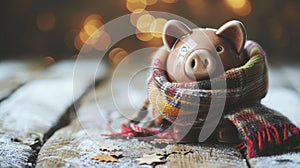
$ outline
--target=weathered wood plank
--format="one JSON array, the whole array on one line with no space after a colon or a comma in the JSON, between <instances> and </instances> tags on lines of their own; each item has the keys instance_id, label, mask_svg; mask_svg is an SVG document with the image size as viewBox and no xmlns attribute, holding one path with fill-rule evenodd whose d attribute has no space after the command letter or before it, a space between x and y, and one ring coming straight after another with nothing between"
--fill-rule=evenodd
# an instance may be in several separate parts
<instances>
[{"instance_id":1,"label":"weathered wood plank","mask_svg":"<svg viewBox=\"0 0 300 168\"><path fill-rule=\"evenodd\" d=\"M298 67L298 72L295 68L285 67L280 66L275 68L270 68L269 77L269 90L267 95L262 101L263 104L280 112L286 116L294 123L299 127L300 127L299 107L298 106L300 102L300 92L297 92L296 87L298 87L299 89L298 83L296 86L296 79L300 80L299 78L300 70ZM296 76L293 78L289 77L291 76Z\"/></svg>"},{"instance_id":2,"label":"weathered wood plank","mask_svg":"<svg viewBox=\"0 0 300 168\"><path fill-rule=\"evenodd\" d=\"M261 168L291 168L300 167L300 153L286 153L288 154L277 155L275 156L261 157L250 159L249 162L252 167Z\"/></svg>"},{"instance_id":3,"label":"weathered wood plank","mask_svg":"<svg viewBox=\"0 0 300 168\"><path fill-rule=\"evenodd\" d=\"M300 81L299 76L300 72L299 68L284 66L280 66L275 68L270 68L269 77L270 86L266 98L262 100L262 103L269 107L274 109L280 112L286 116L295 124L300 127L299 107L298 106L300 103L300 92L296 90L300 88L295 81ZM253 167L300 167L300 152L292 152L286 154L271 156L253 158L248 160L249 164ZM296 147L295 151L299 151L299 147Z\"/></svg>"},{"instance_id":4,"label":"weathered wood plank","mask_svg":"<svg viewBox=\"0 0 300 168\"><path fill-rule=\"evenodd\" d=\"M86 73L90 66L96 62L92 60L84 63L85 66L83 66L84 72L79 72L76 77L80 80L73 81L73 71L74 61L65 61L54 65L42 73L43 75L40 79L29 82L19 88L10 96L2 102L0 104L0 133L1 131L0 142L3 137L11 137L12 141L4 141L1 145L0 152L1 160L13 161L11 153L18 152L15 148L9 149L5 147L17 143L20 145L26 145L30 147L30 156L29 158L26 152L21 152L17 155L24 159L22 161L30 159L31 155L36 155L37 150L43 143L43 141L50 132L59 125L67 124L68 120L61 120L65 113L72 107L73 101L76 101L90 86L95 81L92 79L98 79L104 75L106 70L104 65L102 71L96 76L94 77L95 73ZM4 167L16 166L19 164L15 162L7 162ZM75 89L74 86L74 82L77 82ZM18 165L22 167L23 163ZM31 135L35 135L33 139ZM39 144L38 147L34 145ZM76 88L76 93L74 91Z\"/></svg>"},{"instance_id":5,"label":"weathered wood plank","mask_svg":"<svg viewBox=\"0 0 300 168\"><path fill-rule=\"evenodd\" d=\"M39 77L40 71L48 66L44 63L36 61L3 61L1 62L0 63L0 101L7 97L16 89L21 85L28 81Z\"/></svg>"},{"instance_id":6,"label":"weathered wood plank","mask_svg":"<svg viewBox=\"0 0 300 168\"><path fill-rule=\"evenodd\" d=\"M113 80L97 87L96 93L92 92L83 99L84 103L77 111L77 118L69 125L56 132L45 144L40 151L37 162L37 167L127 167L152 167L148 165L138 165L135 160L145 154L162 153L167 153L166 159L166 163L161 165L165 167L199 167L203 166L226 167L247 167L246 162L237 151L229 147L221 146L198 145L189 144L181 145L173 145L169 144L157 145L151 143L140 141L136 139L113 139L101 136L102 133L109 133L109 130L113 130L118 131L122 122L126 121L126 117L132 116L132 111L137 111L136 106L142 103L145 89L142 87L132 87L132 91L128 85L128 77L133 82L137 80L135 84L139 85L145 83L138 80L145 81L146 75L142 75L136 79L130 78L130 75L120 76L114 75ZM114 144L120 146L122 155L117 162L111 163L100 162L90 159L95 155L104 153L109 154L110 152L99 150L100 146ZM173 154L170 150L179 147L183 149L191 148L187 155L182 155ZM130 96L131 93L138 97L142 97L142 99L129 102L127 96ZM141 88L142 91L134 90L134 88ZM177 157L182 157L179 159L173 159ZM93 98L97 94L97 99Z\"/></svg>"},{"instance_id":7,"label":"weathered wood plank","mask_svg":"<svg viewBox=\"0 0 300 168\"><path fill-rule=\"evenodd\" d=\"M19 167L32 166L28 162L33 153L33 149L28 145L20 143L16 138L19 135L11 133L9 134L5 134L1 132L0 137L0 167ZM27 137L28 140L31 137Z\"/></svg>"}]
</instances>

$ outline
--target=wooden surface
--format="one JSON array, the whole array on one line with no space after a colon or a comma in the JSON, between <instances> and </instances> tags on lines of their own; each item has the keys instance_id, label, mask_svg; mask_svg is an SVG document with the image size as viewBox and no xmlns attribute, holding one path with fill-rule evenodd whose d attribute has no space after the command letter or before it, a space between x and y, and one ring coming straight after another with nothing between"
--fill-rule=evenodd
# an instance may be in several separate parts
<instances>
[{"instance_id":1,"label":"wooden surface","mask_svg":"<svg viewBox=\"0 0 300 168\"><path fill-rule=\"evenodd\" d=\"M124 97L122 92L115 92L115 99L113 100L110 95L111 95L110 82L106 82L105 84L99 86L96 91L97 99L85 99L84 103L77 111L77 118L74 119L70 125L59 130L51 137L41 149L37 162L37 167L62 167L66 166L77 167L139 167L141 166L146 167L146 165L139 165L134 161L145 154L162 153L167 153L166 161L167 161L165 165L169 167L185 167L189 166L196 167L202 166L227 167L247 167L245 161L237 151L229 147L214 145L216 146L200 145L172 145L165 142L160 149L155 143L139 141L136 139L122 140L124 139L112 139L108 137L100 136L104 133L109 133L107 125L114 122L111 129L115 129L120 128L120 124L126 120L117 110L112 104L113 101L121 101ZM112 144L117 145L121 147L120 153L123 155L116 163L108 163L91 160L92 157L98 154L108 154L111 152L101 151L99 148L103 145L109 145ZM185 154L167 154L175 148L185 149L190 148L191 151ZM126 79L123 80L119 79L120 84L126 83ZM87 97L91 97L95 92L91 92ZM131 107L126 107L122 104L124 109L128 109ZM120 89L124 88L120 86ZM99 103L97 107L97 102Z\"/></svg>"},{"instance_id":2,"label":"wooden surface","mask_svg":"<svg viewBox=\"0 0 300 168\"><path fill-rule=\"evenodd\" d=\"M63 61L65 62L58 63L40 72L39 76L30 81L27 81L8 97L0 103L0 150L1 156L0 161L2 167L17 165L24 166L33 166L39 150L45 139L49 138L53 131L58 128L67 124L69 116L67 116L73 105L73 100L77 100L89 87L93 81L87 80L89 75L83 75L79 76L82 82L78 84L77 91L82 94L73 95L73 80L72 76L73 72L74 61ZM90 63L86 62L87 68L92 62ZM17 148L21 150L14 150ZM30 73L25 71L24 73Z\"/></svg>"},{"instance_id":3,"label":"wooden surface","mask_svg":"<svg viewBox=\"0 0 300 168\"><path fill-rule=\"evenodd\" d=\"M140 107L146 95L145 84L147 76L147 70L143 70L138 73L131 66L114 69L108 72L104 65L96 77L99 82L95 87L90 87L94 84L88 68L76 76L76 93L74 97L73 88L74 84L73 75L74 61L64 61L50 66L40 66L36 63L15 63L7 65L19 66L27 76L23 79L14 73L9 73L4 77L0 77L1 87L10 82L15 83L14 87L4 94L3 99L0 103L0 167L112 167L242 167L300 167L300 153L294 152L273 156L245 159L233 148L219 144L172 144L167 142L153 141L146 142L135 139L113 139L100 134L119 131L120 124L133 116ZM300 127L299 107L300 99L299 78L300 70L299 66L272 66L270 70L270 85L268 94L262 103L281 112L291 119L296 125ZM163 162L150 165L139 165L136 160L146 154L156 154L163 155ZM98 154L117 154L122 156L117 157L117 162L103 162L91 159ZM104 146L117 147L117 151L109 151L99 150ZM90 67L93 62L84 62L85 67ZM7 67L5 63L1 63L0 67ZM76 100L76 108L72 107ZM104 78L105 74L109 74L107 78ZM33 66L38 68L27 68Z\"/></svg>"}]
</instances>

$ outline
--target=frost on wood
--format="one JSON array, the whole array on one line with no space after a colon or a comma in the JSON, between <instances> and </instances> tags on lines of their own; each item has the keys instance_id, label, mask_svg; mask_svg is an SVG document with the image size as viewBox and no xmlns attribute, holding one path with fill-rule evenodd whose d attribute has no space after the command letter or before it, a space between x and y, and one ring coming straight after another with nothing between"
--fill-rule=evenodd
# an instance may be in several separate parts
<instances>
[{"instance_id":1,"label":"frost on wood","mask_svg":"<svg viewBox=\"0 0 300 168\"><path fill-rule=\"evenodd\" d=\"M15 136L14 135L0 134L0 167L24 167L29 164L27 162L33 151L30 147L21 143L12 141L11 136Z\"/></svg>"},{"instance_id":2,"label":"frost on wood","mask_svg":"<svg viewBox=\"0 0 300 168\"><path fill-rule=\"evenodd\" d=\"M285 168L300 167L300 153L298 152L294 153L290 153L279 155L263 157L260 157L249 159L249 163L254 167L275 168L273 167L280 168Z\"/></svg>"},{"instance_id":3,"label":"frost on wood","mask_svg":"<svg viewBox=\"0 0 300 168\"><path fill-rule=\"evenodd\" d=\"M11 94L14 90L24 83L30 80L38 78L41 71L45 66L43 63L18 61L4 61L0 62L0 100L1 100L5 98Z\"/></svg>"},{"instance_id":4,"label":"frost on wood","mask_svg":"<svg viewBox=\"0 0 300 168\"><path fill-rule=\"evenodd\" d=\"M5 135L7 140L0 139L0 167L6 165L16 167L24 167L28 160L37 154L35 150L36 146L43 145L44 135L49 133L53 128L57 129L58 125L67 120L59 121L67 112L74 102L97 80L104 76L106 72L106 67L99 64L99 73L92 72L89 67L95 64L94 60L82 62L81 70L76 75L76 80L74 80L74 69L75 61L65 61L55 64L46 70L44 71L39 71L39 76L35 78L35 80L30 81L20 78L21 82L27 82L20 87L6 99L0 103L0 136ZM0 76L0 80L4 80L10 77L14 78L18 78L18 75L14 76L14 73L18 74L24 77L27 72L19 72L12 69L10 71L15 73L7 72L6 75ZM34 134L35 135L33 139L27 138ZM0 92L0 100L1 98L1 90ZM36 160L33 157L33 162Z\"/></svg>"}]
</instances>

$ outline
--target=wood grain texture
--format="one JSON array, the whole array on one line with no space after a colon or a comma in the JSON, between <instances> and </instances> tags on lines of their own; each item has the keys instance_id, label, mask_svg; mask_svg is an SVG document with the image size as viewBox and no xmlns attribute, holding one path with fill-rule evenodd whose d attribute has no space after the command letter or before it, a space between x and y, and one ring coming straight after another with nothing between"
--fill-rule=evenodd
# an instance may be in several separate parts
<instances>
[{"instance_id":1,"label":"wood grain texture","mask_svg":"<svg viewBox=\"0 0 300 168\"><path fill-rule=\"evenodd\" d=\"M278 67L270 68L269 75L269 90L266 98L262 100L262 103L269 107L278 111L289 118L296 126L300 127L300 116L299 109L300 99L299 84L296 84L298 80L300 83L300 69L293 66L280 66ZM300 148L296 147L294 152L292 152L275 156L258 157L256 158L248 159L249 164L253 167L300 167Z\"/></svg>"},{"instance_id":2,"label":"wood grain texture","mask_svg":"<svg viewBox=\"0 0 300 168\"><path fill-rule=\"evenodd\" d=\"M90 66L95 63L95 61L85 62L85 66L81 67L84 71L77 73L77 81L74 81L73 76L73 71L74 61L64 61L56 64L41 72L42 76L38 79L30 81L20 87L6 99L0 103L0 142L2 142L0 146L0 152L1 160L7 161L2 167L19 166L23 167L24 160L29 161L31 157L35 157L36 153L44 142L44 139L48 138L47 136L51 135L51 131L58 128L59 126L66 125L68 121L63 116L71 109L73 102L80 98L93 83L96 80L104 76L105 72L105 66L103 66L102 72L95 76L95 73L86 73ZM14 161L14 155L19 156L22 158L19 163ZM6 147L13 145L17 147L22 147L19 151L12 147ZM35 138L31 138L33 134ZM77 82L75 87L74 82ZM10 141L5 139L11 139Z\"/></svg>"},{"instance_id":3,"label":"wood grain texture","mask_svg":"<svg viewBox=\"0 0 300 168\"><path fill-rule=\"evenodd\" d=\"M41 71L47 67L48 66L44 63L40 62L28 61L4 61L0 62L0 101L7 97L16 89L21 85L33 79L39 78L40 76Z\"/></svg>"},{"instance_id":4,"label":"wood grain texture","mask_svg":"<svg viewBox=\"0 0 300 168\"><path fill-rule=\"evenodd\" d=\"M101 136L101 134L119 131L121 123L132 117L134 112L136 112L135 106L142 103L143 99L136 100L128 103L127 94L135 94L136 97L144 97L144 88L140 86L145 83L140 81L147 76L142 76L132 79L130 85L139 85L139 87L134 87L128 90L132 86L128 86L128 77L122 75L114 74L113 79L101 85L84 97L80 107L76 112L77 116L70 125L59 130L47 141L40 151L37 162L37 167L119 167L153 167L150 165L139 165L135 160L145 154L164 154L167 163L155 165L166 167L199 167L203 166L224 167L247 167L246 162L236 150L227 146L199 144L189 144L181 145L164 143L158 145L153 143L142 141L135 139L113 139L109 137ZM121 147L120 152L123 156L113 163L108 163L92 160L92 158L98 154L110 154L111 152L99 150L100 146L111 144L117 145ZM172 150L178 150L178 148L185 149L190 148L189 154L174 154ZM131 90L140 87L141 91L135 90Z\"/></svg>"}]
</instances>

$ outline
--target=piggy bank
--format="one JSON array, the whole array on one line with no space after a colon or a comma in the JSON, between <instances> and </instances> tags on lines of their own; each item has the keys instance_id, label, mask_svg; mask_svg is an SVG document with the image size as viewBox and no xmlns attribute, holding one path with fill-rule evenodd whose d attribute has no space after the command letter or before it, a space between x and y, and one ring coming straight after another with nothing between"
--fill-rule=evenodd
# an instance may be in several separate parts
<instances>
[{"instance_id":1,"label":"piggy bank","mask_svg":"<svg viewBox=\"0 0 300 168\"><path fill-rule=\"evenodd\" d=\"M206 28L199 28L191 29L183 23L177 20L172 20L167 22L164 28L164 32L163 41L165 46L169 51L169 55L166 64L166 68L170 81L175 82L192 82L214 77L229 69L241 66L248 60L248 56L243 51L246 40L246 32L242 23L235 20L227 22L218 29Z\"/></svg>"},{"instance_id":2,"label":"piggy bank","mask_svg":"<svg viewBox=\"0 0 300 168\"><path fill-rule=\"evenodd\" d=\"M244 51L244 47L247 37L245 29L241 22L234 20L227 22L218 29L206 28L197 28L191 29L183 23L177 20L172 20L167 22L164 28L163 39L164 45L169 52L166 63L167 76L171 82L191 82L203 80L215 77L224 73L224 71L244 65L249 59L249 57ZM218 141L232 143L237 141L237 130L230 122L222 121L214 132L214 134ZM183 127L175 124L173 128L176 136L181 137L180 134L187 135L183 138L180 138L179 141L186 142L196 141L201 128L194 127L190 129L189 133L183 132L181 130L187 130Z\"/></svg>"}]
</instances>

